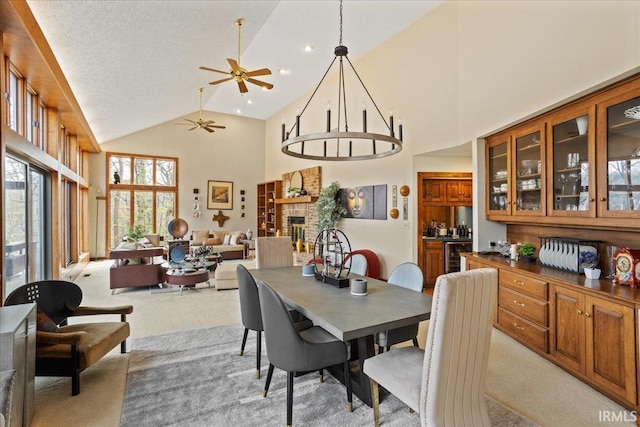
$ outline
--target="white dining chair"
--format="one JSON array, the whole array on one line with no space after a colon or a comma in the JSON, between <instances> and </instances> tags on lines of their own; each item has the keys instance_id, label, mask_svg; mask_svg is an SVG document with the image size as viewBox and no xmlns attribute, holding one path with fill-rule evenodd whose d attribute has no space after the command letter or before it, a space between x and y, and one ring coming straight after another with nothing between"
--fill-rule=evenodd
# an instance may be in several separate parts
<instances>
[{"instance_id":1,"label":"white dining chair","mask_svg":"<svg viewBox=\"0 0 640 427\"><path fill-rule=\"evenodd\" d=\"M291 267L294 265L293 260L293 247L290 237L283 236L281 237L260 237L256 238L256 245L255 249L256 253L256 268L270 268Z\"/></svg>"},{"instance_id":2,"label":"white dining chair","mask_svg":"<svg viewBox=\"0 0 640 427\"><path fill-rule=\"evenodd\" d=\"M348 262L347 266L350 267L350 273L359 274L357 275L366 276L368 264L367 265L367 260L365 256L361 254L353 254L348 258Z\"/></svg>"},{"instance_id":3,"label":"white dining chair","mask_svg":"<svg viewBox=\"0 0 640 427\"><path fill-rule=\"evenodd\" d=\"M422 292L423 288L423 272L417 264L411 262L407 262L397 266L391 273L387 281L389 284L406 288L418 292ZM378 352L383 353L385 348L389 350L391 346L405 341L412 340L415 347L418 347L417 337L419 324L415 324L401 327L386 331L381 331L374 335L374 343L378 345Z\"/></svg>"},{"instance_id":4,"label":"white dining chair","mask_svg":"<svg viewBox=\"0 0 640 427\"><path fill-rule=\"evenodd\" d=\"M484 268L438 276L435 287L425 349L410 347L398 348L365 360L363 370L371 382L375 426L379 426L379 385L419 413L422 426L456 426L463 425L486 426L490 425L484 392L492 330L493 310L496 301L498 276L497 270Z\"/></svg>"}]
</instances>

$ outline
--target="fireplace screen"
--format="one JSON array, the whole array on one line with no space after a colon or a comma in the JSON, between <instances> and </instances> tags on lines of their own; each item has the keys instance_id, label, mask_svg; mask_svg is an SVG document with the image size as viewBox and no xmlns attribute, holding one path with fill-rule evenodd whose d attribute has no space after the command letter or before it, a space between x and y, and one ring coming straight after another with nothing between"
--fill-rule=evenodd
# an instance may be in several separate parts
<instances>
[{"instance_id":1,"label":"fireplace screen","mask_svg":"<svg viewBox=\"0 0 640 427\"><path fill-rule=\"evenodd\" d=\"M305 243L305 217L301 216L292 216L288 218L289 226L289 234L294 244L299 240Z\"/></svg>"}]
</instances>

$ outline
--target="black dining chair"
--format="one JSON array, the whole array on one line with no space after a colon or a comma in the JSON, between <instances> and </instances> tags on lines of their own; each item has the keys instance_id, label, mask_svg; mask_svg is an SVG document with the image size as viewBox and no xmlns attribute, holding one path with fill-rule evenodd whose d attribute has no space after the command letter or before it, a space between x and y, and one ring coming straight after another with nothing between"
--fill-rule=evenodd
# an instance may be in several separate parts
<instances>
[{"instance_id":1,"label":"black dining chair","mask_svg":"<svg viewBox=\"0 0 640 427\"><path fill-rule=\"evenodd\" d=\"M239 264L236 268L240 303L242 323L245 328L239 356L243 356L249 330L256 331L257 335L256 344L256 378L260 379L261 354L262 332L264 330L263 325L257 285L253 277L244 265ZM299 330L307 329L314 325L308 319L295 323L295 327Z\"/></svg>"},{"instance_id":2,"label":"black dining chair","mask_svg":"<svg viewBox=\"0 0 640 427\"><path fill-rule=\"evenodd\" d=\"M389 284L406 288L418 292L422 292L423 286L423 272L417 264L411 262L407 262L399 265L392 271L387 281ZM374 335L374 343L378 345L378 353L383 353L385 348L388 351L392 345L407 341L412 340L415 347L419 347L417 338L419 323L414 324L386 331L379 332Z\"/></svg>"},{"instance_id":3,"label":"black dining chair","mask_svg":"<svg viewBox=\"0 0 640 427\"><path fill-rule=\"evenodd\" d=\"M266 282L258 281L258 287L268 356L270 364L265 387L265 396L268 389L275 366L287 372L287 425L292 426L293 394L293 384L294 374L314 371L343 363L349 412L352 412L352 393L349 372L349 351L346 343L339 340L318 325L302 331L297 330L285 305L278 294Z\"/></svg>"}]
</instances>

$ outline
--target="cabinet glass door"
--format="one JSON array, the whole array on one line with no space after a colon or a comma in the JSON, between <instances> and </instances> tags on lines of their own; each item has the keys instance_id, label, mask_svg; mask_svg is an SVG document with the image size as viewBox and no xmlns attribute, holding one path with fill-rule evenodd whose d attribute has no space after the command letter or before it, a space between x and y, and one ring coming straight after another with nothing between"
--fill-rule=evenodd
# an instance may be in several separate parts
<instances>
[{"instance_id":1,"label":"cabinet glass door","mask_svg":"<svg viewBox=\"0 0 640 427\"><path fill-rule=\"evenodd\" d=\"M490 144L488 150L488 177L487 181L489 187L487 193L489 195L487 205L490 211L495 211L505 213L509 212L509 203L508 192L509 188L508 181L508 139L501 142Z\"/></svg>"},{"instance_id":2,"label":"cabinet glass door","mask_svg":"<svg viewBox=\"0 0 640 427\"><path fill-rule=\"evenodd\" d=\"M527 214L537 215L542 212L543 188L542 172L543 168L542 153L542 133L540 129L532 132L529 131L521 135L515 135L515 157L514 161L515 179L515 207L514 212L517 214L529 215Z\"/></svg>"},{"instance_id":3,"label":"cabinet glass door","mask_svg":"<svg viewBox=\"0 0 640 427\"><path fill-rule=\"evenodd\" d=\"M630 217L629 213L633 211L640 211L640 96L618 102L617 98L605 107L606 127L606 184L602 187L606 189L606 195L599 193L600 207L606 209L602 212L611 216Z\"/></svg>"},{"instance_id":4,"label":"cabinet glass door","mask_svg":"<svg viewBox=\"0 0 640 427\"><path fill-rule=\"evenodd\" d=\"M552 214L558 216L585 216L590 213L595 214L593 207L593 189L590 183L590 171L593 165L592 153L590 153L590 141L593 135L589 128L589 112L584 110L580 112L562 116L551 122L552 138L553 172L551 177L553 190L549 204Z\"/></svg>"}]
</instances>

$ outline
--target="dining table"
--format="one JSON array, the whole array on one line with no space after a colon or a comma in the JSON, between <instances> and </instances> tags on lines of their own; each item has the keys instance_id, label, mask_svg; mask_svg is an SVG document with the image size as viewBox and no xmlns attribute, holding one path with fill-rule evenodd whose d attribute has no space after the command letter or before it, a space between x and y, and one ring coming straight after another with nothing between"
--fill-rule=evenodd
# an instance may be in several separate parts
<instances>
[{"instance_id":1,"label":"dining table","mask_svg":"<svg viewBox=\"0 0 640 427\"><path fill-rule=\"evenodd\" d=\"M391 285L382 280L350 274L349 279L358 278L367 280L367 295L352 295L349 287L339 288L319 280L312 276L303 276L301 266L290 267L249 270L260 286L260 280L268 283L280 296L288 307L294 309L337 338L351 344L350 377L353 392L365 403L371 407L372 401L369 379L362 369L364 360L375 355L374 342L374 334L384 331L421 322L430 318L432 296L397 286ZM341 365L328 369L339 381L345 381Z\"/></svg>"}]
</instances>

